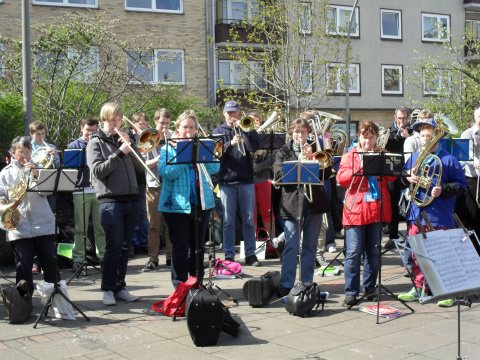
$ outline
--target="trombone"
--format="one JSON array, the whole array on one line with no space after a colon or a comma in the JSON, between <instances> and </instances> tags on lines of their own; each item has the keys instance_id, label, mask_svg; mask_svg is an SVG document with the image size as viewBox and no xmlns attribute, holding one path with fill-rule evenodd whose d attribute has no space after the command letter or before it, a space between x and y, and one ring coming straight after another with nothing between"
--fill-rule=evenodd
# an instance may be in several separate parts
<instances>
[{"instance_id":1,"label":"trombone","mask_svg":"<svg viewBox=\"0 0 480 360\"><path fill-rule=\"evenodd\" d=\"M118 128L114 128L114 129L119 136L123 141L126 144L137 159L143 166L146 170L155 180L158 185L158 186L162 186L160 182L144 161L137 153L130 143L126 141L125 137L123 136Z\"/></svg>"},{"instance_id":2,"label":"trombone","mask_svg":"<svg viewBox=\"0 0 480 360\"><path fill-rule=\"evenodd\" d=\"M160 137L158 132L156 129L150 128L142 131L135 126L136 125L123 115L122 121L126 122L137 134L137 138L136 145L141 153L147 153L153 151L157 146L160 142Z\"/></svg>"},{"instance_id":3,"label":"trombone","mask_svg":"<svg viewBox=\"0 0 480 360\"><path fill-rule=\"evenodd\" d=\"M249 132L254 129L255 123L255 122L253 118L248 116L244 116L240 121L238 125L239 128L244 132ZM243 156L246 156L246 151L244 141L242 137L241 136L241 140L237 143L237 147L240 152L241 152ZM233 128L235 136L240 134L238 130L237 129L237 123L236 125L235 123Z\"/></svg>"}]
</instances>

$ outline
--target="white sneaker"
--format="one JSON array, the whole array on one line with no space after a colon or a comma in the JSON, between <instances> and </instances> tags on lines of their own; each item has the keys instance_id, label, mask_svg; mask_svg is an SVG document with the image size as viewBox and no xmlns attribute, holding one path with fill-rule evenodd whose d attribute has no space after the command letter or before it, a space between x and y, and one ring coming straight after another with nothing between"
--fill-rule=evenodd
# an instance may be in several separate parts
<instances>
[{"instance_id":1,"label":"white sneaker","mask_svg":"<svg viewBox=\"0 0 480 360\"><path fill-rule=\"evenodd\" d=\"M116 305L116 302L115 297L113 291L104 291L103 300L103 304L107 305L108 306Z\"/></svg>"},{"instance_id":2,"label":"white sneaker","mask_svg":"<svg viewBox=\"0 0 480 360\"><path fill-rule=\"evenodd\" d=\"M335 243L330 243L329 245L328 243L326 247L329 253L335 253L337 252L336 245Z\"/></svg>"},{"instance_id":3,"label":"white sneaker","mask_svg":"<svg viewBox=\"0 0 480 360\"><path fill-rule=\"evenodd\" d=\"M123 300L128 302L132 302L138 300L138 297L131 294L125 289L122 290L115 294L115 298L118 299Z\"/></svg>"}]
</instances>

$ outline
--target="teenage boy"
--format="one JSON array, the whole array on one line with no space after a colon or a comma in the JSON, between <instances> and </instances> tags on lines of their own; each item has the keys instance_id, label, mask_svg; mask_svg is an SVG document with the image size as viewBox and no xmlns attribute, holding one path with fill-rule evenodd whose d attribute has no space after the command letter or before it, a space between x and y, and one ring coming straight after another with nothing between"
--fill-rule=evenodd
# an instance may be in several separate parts
<instances>
[{"instance_id":1,"label":"teenage boy","mask_svg":"<svg viewBox=\"0 0 480 360\"><path fill-rule=\"evenodd\" d=\"M455 158L443 149L438 141L431 149L430 153L437 156L440 160L442 165L442 173L440 186L435 186L428 190L427 195L424 190L420 190L418 196L422 199L425 195L433 196L434 200L429 205L419 208L412 201L409 208L406 219L408 226L408 235L413 236L420 232L416 224L416 218L420 218L425 231L428 231L423 218L420 213L425 211L429 218L435 230L450 229L455 228L455 223L453 218L455 199L457 195L461 196L466 188L466 180L460 164ZM419 267L418 262L413 255L414 262L413 270L415 286L408 292L399 295L398 298L404 301L415 301L419 299L425 278ZM414 124L413 129L419 133L422 145L423 146L429 141L437 125L434 118L430 118ZM420 153L413 153L405 165L404 170L409 172L411 169L411 176L406 179L402 178L402 183L405 188L410 184L415 184L419 182L419 169L413 167ZM438 302L438 306L453 306L453 300L449 299ZM432 159L427 156L420 166L429 165L433 167ZM436 166L432 171L439 173L439 166ZM424 291L429 292L427 283Z\"/></svg>"}]
</instances>

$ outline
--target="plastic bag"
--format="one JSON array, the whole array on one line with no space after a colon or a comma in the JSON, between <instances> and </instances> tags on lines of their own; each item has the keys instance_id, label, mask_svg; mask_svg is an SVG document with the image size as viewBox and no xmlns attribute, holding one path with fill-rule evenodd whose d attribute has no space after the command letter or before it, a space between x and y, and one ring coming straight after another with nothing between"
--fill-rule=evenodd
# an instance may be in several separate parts
<instances>
[{"instance_id":1,"label":"plastic bag","mask_svg":"<svg viewBox=\"0 0 480 360\"><path fill-rule=\"evenodd\" d=\"M52 303L48 311L48 315L67 320L75 320L74 312L72 306L61 294L57 293L52 299ZM42 304L46 304L51 295L54 288L54 283L40 282L37 285L37 289L41 297ZM61 291L68 299L70 299L66 283L63 280L58 283Z\"/></svg>"}]
</instances>

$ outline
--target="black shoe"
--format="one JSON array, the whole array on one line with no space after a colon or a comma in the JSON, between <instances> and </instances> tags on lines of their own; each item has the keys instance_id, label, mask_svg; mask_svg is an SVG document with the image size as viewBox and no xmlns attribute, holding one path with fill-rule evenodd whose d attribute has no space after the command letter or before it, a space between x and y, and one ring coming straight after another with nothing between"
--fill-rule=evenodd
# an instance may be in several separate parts
<instances>
[{"instance_id":1,"label":"black shoe","mask_svg":"<svg viewBox=\"0 0 480 360\"><path fill-rule=\"evenodd\" d=\"M366 295L365 297L370 301L377 301L377 294L376 289L374 289L366 291Z\"/></svg>"},{"instance_id":2,"label":"black shoe","mask_svg":"<svg viewBox=\"0 0 480 360\"><path fill-rule=\"evenodd\" d=\"M171 267L171 259L167 259L166 262L166 266Z\"/></svg>"},{"instance_id":3,"label":"black shoe","mask_svg":"<svg viewBox=\"0 0 480 360\"><path fill-rule=\"evenodd\" d=\"M142 272L147 272L158 269L158 262L152 261L154 260L149 260L145 265L143 269L142 267Z\"/></svg>"},{"instance_id":4,"label":"black shoe","mask_svg":"<svg viewBox=\"0 0 480 360\"><path fill-rule=\"evenodd\" d=\"M385 244L383 247L384 250L388 251L389 250L393 250L391 249L395 248L395 244L393 240L394 239L389 239Z\"/></svg>"},{"instance_id":5,"label":"black shoe","mask_svg":"<svg viewBox=\"0 0 480 360\"><path fill-rule=\"evenodd\" d=\"M282 298L288 295L291 289L291 288L284 287L280 287L278 291L277 292L277 297L282 297Z\"/></svg>"},{"instance_id":6,"label":"black shoe","mask_svg":"<svg viewBox=\"0 0 480 360\"><path fill-rule=\"evenodd\" d=\"M227 261L234 262L234 258L232 257L225 257L225 261Z\"/></svg>"},{"instance_id":7,"label":"black shoe","mask_svg":"<svg viewBox=\"0 0 480 360\"><path fill-rule=\"evenodd\" d=\"M354 305L357 301L356 296L354 295L346 295L344 302L346 305L351 306L349 305Z\"/></svg>"},{"instance_id":8,"label":"black shoe","mask_svg":"<svg viewBox=\"0 0 480 360\"><path fill-rule=\"evenodd\" d=\"M346 237L339 231L337 232L335 232L335 239L343 239Z\"/></svg>"},{"instance_id":9,"label":"black shoe","mask_svg":"<svg viewBox=\"0 0 480 360\"><path fill-rule=\"evenodd\" d=\"M404 277L408 278L412 277L410 276L413 275L413 269L410 268L410 269L405 268L403 274Z\"/></svg>"},{"instance_id":10,"label":"black shoe","mask_svg":"<svg viewBox=\"0 0 480 360\"><path fill-rule=\"evenodd\" d=\"M385 225L383 228L383 234L388 234L390 233L390 229L388 225Z\"/></svg>"},{"instance_id":11,"label":"black shoe","mask_svg":"<svg viewBox=\"0 0 480 360\"><path fill-rule=\"evenodd\" d=\"M256 255L254 254L247 257L246 256L245 262L247 265L256 266L261 266L261 264L258 259Z\"/></svg>"},{"instance_id":12,"label":"black shoe","mask_svg":"<svg viewBox=\"0 0 480 360\"><path fill-rule=\"evenodd\" d=\"M82 262L74 262L72 266L71 271L74 273L78 271L82 265Z\"/></svg>"},{"instance_id":13,"label":"black shoe","mask_svg":"<svg viewBox=\"0 0 480 360\"><path fill-rule=\"evenodd\" d=\"M276 248L276 250L280 258L282 256L284 251L285 241L280 241L282 242L279 242Z\"/></svg>"}]
</instances>

